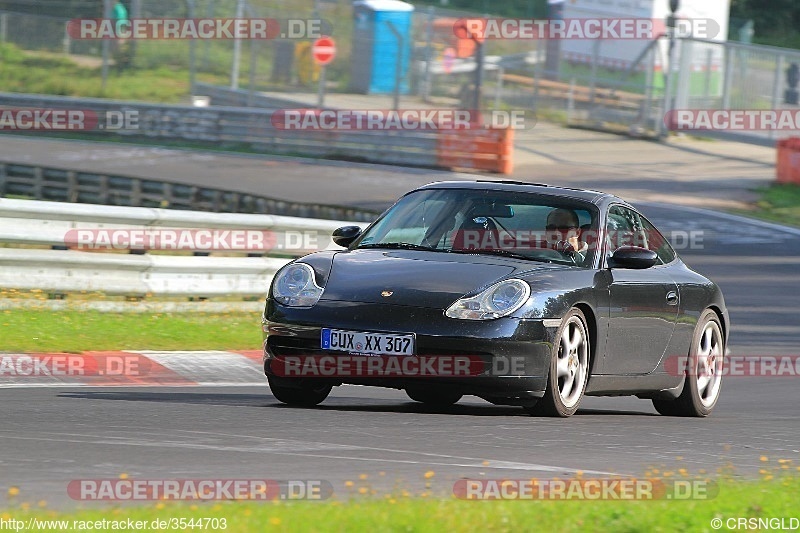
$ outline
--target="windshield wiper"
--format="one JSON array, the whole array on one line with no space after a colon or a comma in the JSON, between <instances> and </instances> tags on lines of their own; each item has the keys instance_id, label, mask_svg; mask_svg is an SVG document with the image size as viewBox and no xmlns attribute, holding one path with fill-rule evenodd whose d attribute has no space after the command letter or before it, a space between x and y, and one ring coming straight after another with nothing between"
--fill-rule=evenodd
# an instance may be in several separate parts
<instances>
[{"instance_id":1,"label":"windshield wiper","mask_svg":"<svg viewBox=\"0 0 800 533\"><path fill-rule=\"evenodd\" d=\"M444 251L433 247L403 242L388 242L386 243L370 243L357 246L356 249L376 248L395 249L422 250L423 251Z\"/></svg>"},{"instance_id":2,"label":"windshield wiper","mask_svg":"<svg viewBox=\"0 0 800 533\"><path fill-rule=\"evenodd\" d=\"M491 248L487 249L465 250L448 250L453 253L476 254L483 254L490 255L488 254L500 255L520 259L550 263L552 261L544 259L530 256L504 249L494 249Z\"/></svg>"}]
</instances>

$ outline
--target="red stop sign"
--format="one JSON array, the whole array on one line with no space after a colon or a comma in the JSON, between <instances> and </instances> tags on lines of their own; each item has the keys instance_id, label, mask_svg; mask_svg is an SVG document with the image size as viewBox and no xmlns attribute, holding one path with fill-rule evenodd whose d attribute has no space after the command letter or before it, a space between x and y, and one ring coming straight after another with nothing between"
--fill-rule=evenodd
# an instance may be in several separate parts
<instances>
[{"instance_id":1,"label":"red stop sign","mask_svg":"<svg viewBox=\"0 0 800 533\"><path fill-rule=\"evenodd\" d=\"M335 42L331 37L323 36L315 41L312 47L312 54L313 58L318 65L325 65L329 63L334 59L336 51Z\"/></svg>"}]
</instances>

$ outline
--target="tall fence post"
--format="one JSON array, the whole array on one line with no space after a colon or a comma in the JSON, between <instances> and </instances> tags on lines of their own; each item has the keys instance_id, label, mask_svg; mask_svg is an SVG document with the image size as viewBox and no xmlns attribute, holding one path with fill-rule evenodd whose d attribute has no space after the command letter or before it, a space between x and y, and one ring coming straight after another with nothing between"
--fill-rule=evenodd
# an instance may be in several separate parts
<instances>
[{"instance_id":1,"label":"tall fence post","mask_svg":"<svg viewBox=\"0 0 800 533\"><path fill-rule=\"evenodd\" d=\"M241 38L235 38L234 41L233 60L232 65L230 87L235 90L238 89L239 83L240 62L241 54ZM244 0L238 0L235 17L238 20L243 18L244 6Z\"/></svg>"},{"instance_id":2,"label":"tall fence post","mask_svg":"<svg viewBox=\"0 0 800 533\"><path fill-rule=\"evenodd\" d=\"M393 35L397 40L397 55L395 69L395 77L393 101L393 110L399 110L399 102L401 87L402 75L403 45L404 41L401 33L391 21L387 21L386 24Z\"/></svg>"},{"instance_id":3,"label":"tall fence post","mask_svg":"<svg viewBox=\"0 0 800 533\"><path fill-rule=\"evenodd\" d=\"M102 90L106 89L109 65L110 45L110 39L103 39L102 44ZM111 7L111 0L104 0L103 17L108 20L111 16L112 5Z\"/></svg>"},{"instance_id":4,"label":"tall fence post","mask_svg":"<svg viewBox=\"0 0 800 533\"><path fill-rule=\"evenodd\" d=\"M428 6L426 43L425 54L425 69L421 92L422 94L423 101L428 102L432 91L432 75L431 64L433 60L433 49L432 45L435 16L435 8L432 6Z\"/></svg>"},{"instance_id":5,"label":"tall fence post","mask_svg":"<svg viewBox=\"0 0 800 533\"><path fill-rule=\"evenodd\" d=\"M775 110L780 108L782 87L781 82L785 64L785 56L781 54L778 57L775 70L773 84L772 105L771 109ZM769 129L769 139L775 139L775 129Z\"/></svg>"},{"instance_id":6,"label":"tall fence post","mask_svg":"<svg viewBox=\"0 0 800 533\"><path fill-rule=\"evenodd\" d=\"M68 29L69 29L69 21L64 23L64 36L62 42L62 51L64 55L69 55L71 46L71 40ZM3 22L4 21L0 20L0 42L4 41L2 34L4 33L2 29ZM0 16L1 18L4 14Z\"/></svg>"},{"instance_id":7,"label":"tall fence post","mask_svg":"<svg viewBox=\"0 0 800 533\"><path fill-rule=\"evenodd\" d=\"M725 55L725 63L723 77L722 100L722 109L730 109L730 97L733 69L733 64L734 50L728 45L724 45L723 51Z\"/></svg>"},{"instance_id":8,"label":"tall fence post","mask_svg":"<svg viewBox=\"0 0 800 533\"><path fill-rule=\"evenodd\" d=\"M195 94L194 86L195 88L196 66L196 39L191 39L189 43L189 90L191 96ZM193 19L195 18L195 0L186 0L187 4L188 18Z\"/></svg>"},{"instance_id":9,"label":"tall fence post","mask_svg":"<svg viewBox=\"0 0 800 533\"><path fill-rule=\"evenodd\" d=\"M498 65L497 74L496 86L495 91L495 99L494 108L499 109L502 101L503 83L504 73L505 69L502 65Z\"/></svg>"}]
</instances>

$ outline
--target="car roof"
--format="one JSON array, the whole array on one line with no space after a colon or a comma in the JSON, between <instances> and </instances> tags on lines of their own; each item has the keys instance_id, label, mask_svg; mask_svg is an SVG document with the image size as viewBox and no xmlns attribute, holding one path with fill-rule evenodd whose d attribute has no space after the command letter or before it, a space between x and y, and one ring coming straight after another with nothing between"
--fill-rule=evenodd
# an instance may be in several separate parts
<instances>
[{"instance_id":1,"label":"car roof","mask_svg":"<svg viewBox=\"0 0 800 533\"><path fill-rule=\"evenodd\" d=\"M508 180L466 180L462 181L448 181L432 182L415 190L436 189L461 189L492 190L529 193L582 200L599 206L603 206L612 203L630 204L620 198L610 194L592 190L555 186L539 183L530 183Z\"/></svg>"}]
</instances>

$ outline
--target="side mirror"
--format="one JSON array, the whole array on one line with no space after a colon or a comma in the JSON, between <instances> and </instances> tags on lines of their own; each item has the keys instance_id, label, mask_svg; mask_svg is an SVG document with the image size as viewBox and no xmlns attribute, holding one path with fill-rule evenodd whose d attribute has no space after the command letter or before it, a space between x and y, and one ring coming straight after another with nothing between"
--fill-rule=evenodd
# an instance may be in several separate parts
<instances>
[{"instance_id":1,"label":"side mirror","mask_svg":"<svg viewBox=\"0 0 800 533\"><path fill-rule=\"evenodd\" d=\"M612 255L609 261L609 267L614 268L643 269L649 268L657 264L658 258L657 253L645 248L633 246L619 247Z\"/></svg>"},{"instance_id":2,"label":"side mirror","mask_svg":"<svg viewBox=\"0 0 800 533\"><path fill-rule=\"evenodd\" d=\"M332 236L333 243L343 247L347 247L362 234L362 229L358 226L344 226L333 231Z\"/></svg>"}]
</instances>

